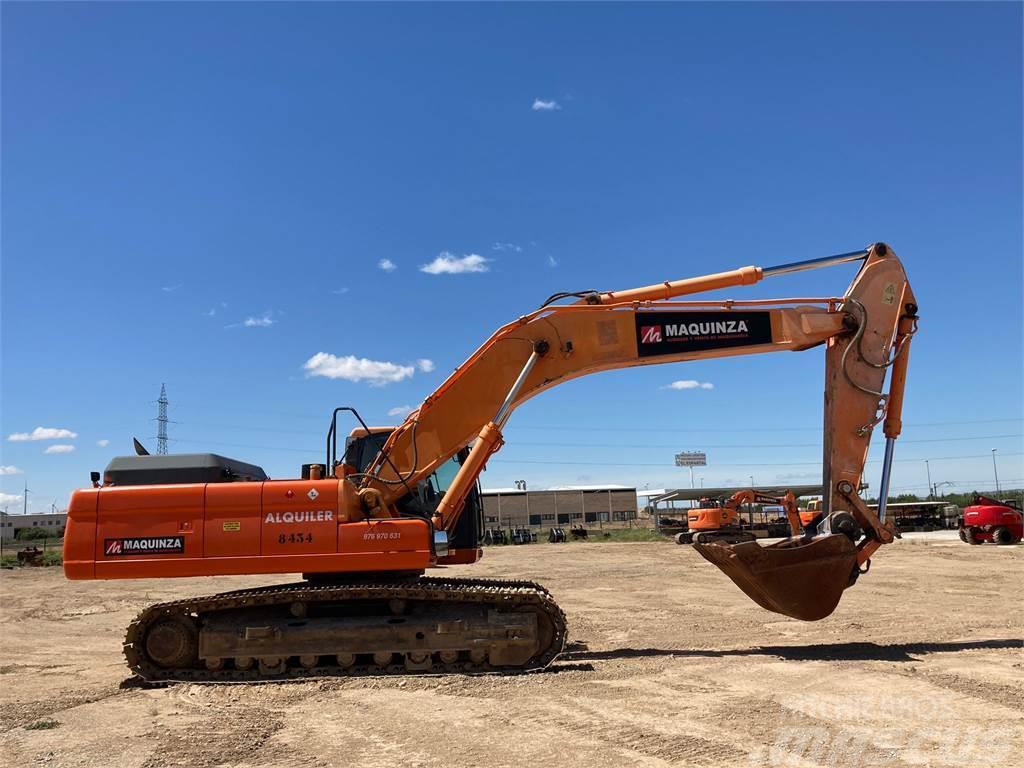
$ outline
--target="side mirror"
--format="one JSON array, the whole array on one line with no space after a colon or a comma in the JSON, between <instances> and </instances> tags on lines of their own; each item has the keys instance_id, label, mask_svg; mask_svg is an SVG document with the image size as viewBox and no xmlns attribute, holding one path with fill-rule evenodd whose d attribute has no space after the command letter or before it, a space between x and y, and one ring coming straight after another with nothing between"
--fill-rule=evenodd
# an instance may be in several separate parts
<instances>
[{"instance_id":1,"label":"side mirror","mask_svg":"<svg viewBox=\"0 0 1024 768\"><path fill-rule=\"evenodd\" d=\"M92 483L93 487L100 487L100 477L101 477L100 473L96 471L92 471L90 474L90 479Z\"/></svg>"}]
</instances>

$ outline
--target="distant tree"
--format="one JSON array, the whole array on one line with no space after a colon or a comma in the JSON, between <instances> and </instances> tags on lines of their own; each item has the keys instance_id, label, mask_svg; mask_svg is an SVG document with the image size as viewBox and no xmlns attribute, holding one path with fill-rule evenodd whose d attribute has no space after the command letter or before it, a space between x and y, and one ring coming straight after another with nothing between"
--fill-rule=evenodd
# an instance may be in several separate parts
<instances>
[{"instance_id":1,"label":"distant tree","mask_svg":"<svg viewBox=\"0 0 1024 768\"><path fill-rule=\"evenodd\" d=\"M910 503L922 501L917 495L904 493L894 496L890 496L888 499L888 503ZM878 501L877 497L872 497L866 500L866 503L870 505L877 505Z\"/></svg>"},{"instance_id":2,"label":"distant tree","mask_svg":"<svg viewBox=\"0 0 1024 768\"><path fill-rule=\"evenodd\" d=\"M40 540L55 537L54 532L45 528L34 527L30 528L22 528L17 530L16 534L16 538L20 540Z\"/></svg>"},{"instance_id":3,"label":"distant tree","mask_svg":"<svg viewBox=\"0 0 1024 768\"><path fill-rule=\"evenodd\" d=\"M979 493L988 497L1000 500L1007 499L1015 500L1019 506L1024 502L1024 489L1004 489L999 492L988 490L940 494L930 499L913 494L902 494L889 497L889 503L902 503L932 500L949 503L963 508L971 505ZM865 500L868 505L876 505L878 501L875 496Z\"/></svg>"}]
</instances>

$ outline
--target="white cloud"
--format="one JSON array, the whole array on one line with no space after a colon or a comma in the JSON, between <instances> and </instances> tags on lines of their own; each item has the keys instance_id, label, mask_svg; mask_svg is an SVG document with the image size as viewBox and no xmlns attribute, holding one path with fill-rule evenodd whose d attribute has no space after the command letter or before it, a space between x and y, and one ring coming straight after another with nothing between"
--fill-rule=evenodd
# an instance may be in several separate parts
<instances>
[{"instance_id":1,"label":"white cloud","mask_svg":"<svg viewBox=\"0 0 1024 768\"><path fill-rule=\"evenodd\" d=\"M561 109L560 104L554 100L544 100L536 98L532 105L532 111L556 111Z\"/></svg>"},{"instance_id":2,"label":"white cloud","mask_svg":"<svg viewBox=\"0 0 1024 768\"><path fill-rule=\"evenodd\" d=\"M65 454L73 452L76 450L75 445L65 444L56 444L47 447L44 452L46 454Z\"/></svg>"},{"instance_id":3,"label":"white cloud","mask_svg":"<svg viewBox=\"0 0 1024 768\"><path fill-rule=\"evenodd\" d=\"M106 447L110 444L110 440L108 439L101 439L96 442L97 447Z\"/></svg>"},{"instance_id":4,"label":"white cloud","mask_svg":"<svg viewBox=\"0 0 1024 768\"><path fill-rule=\"evenodd\" d=\"M240 327L251 328L259 328L270 327L278 322L274 315L281 316L285 314L282 310L266 310L261 315L255 316L249 316L240 322L229 324L223 327L230 329Z\"/></svg>"},{"instance_id":5,"label":"white cloud","mask_svg":"<svg viewBox=\"0 0 1024 768\"><path fill-rule=\"evenodd\" d=\"M182 283L166 286L162 286L161 289L164 292L168 293L173 292L177 290L182 287Z\"/></svg>"},{"instance_id":6,"label":"white cloud","mask_svg":"<svg viewBox=\"0 0 1024 768\"><path fill-rule=\"evenodd\" d=\"M8 504L16 502L20 502L22 500L22 496L20 495L9 494L0 492L0 504Z\"/></svg>"},{"instance_id":7,"label":"white cloud","mask_svg":"<svg viewBox=\"0 0 1024 768\"><path fill-rule=\"evenodd\" d=\"M206 316L212 317L216 315L216 308L211 308L207 313L206 311Z\"/></svg>"},{"instance_id":8,"label":"white cloud","mask_svg":"<svg viewBox=\"0 0 1024 768\"><path fill-rule=\"evenodd\" d=\"M324 377L332 379L341 379L353 382L365 381L374 386L382 386L389 383L399 382L413 376L415 370L414 366L404 366L385 361L375 361L350 355L342 357L320 352L308 359L303 367L307 372L307 377Z\"/></svg>"},{"instance_id":9,"label":"white cloud","mask_svg":"<svg viewBox=\"0 0 1024 768\"><path fill-rule=\"evenodd\" d=\"M714 389L714 385L709 382L702 382L695 380L677 380L663 388L678 390L691 390L698 389L709 390Z\"/></svg>"},{"instance_id":10,"label":"white cloud","mask_svg":"<svg viewBox=\"0 0 1024 768\"><path fill-rule=\"evenodd\" d=\"M392 417L399 416L405 416L412 411L412 407L408 405L404 405L400 406L394 407L387 411L387 415Z\"/></svg>"},{"instance_id":11,"label":"white cloud","mask_svg":"<svg viewBox=\"0 0 1024 768\"><path fill-rule=\"evenodd\" d=\"M378 268L384 271L389 273L394 271L398 268L396 264L387 258L383 258L378 263Z\"/></svg>"},{"instance_id":12,"label":"white cloud","mask_svg":"<svg viewBox=\"0 0 1024 768\"><path fill-rule=\"evenodd\" d=\"M474 272L478 273L490 271L488 265L489 260L477 254L469 254L462 257L457 257L449 252L443 252L429 264L420 266L420 271L430 274L457 274Z\"/></svg>"},{"instance_id":13,"label":"white cloud","mask_svg":"<svg viewBox=\"0 0 1024 768\"><path fill-rule=\"evenodd\" d=\"M271 316L271 313L268 312L259 317L249 317L244 320L242 324L245 327L268 327L272 325L276 322Z\"/></svg>"},{"instance_id":14,"label":"white cloud","mask_svg":"<svg viewBox=\"0 0 1024 768\"><path fill-rule=\"evenodd\" d=\"M521 246L513 243L507 243L497 242L492 245L492 250L504 252L505 251L513 251L519 253L523 250Z\"/></svg>"},{"instance_id":15,"label":"white cloud","mask_svg":"<svg viewBox=\"0 0 1024 768\"><path fill-rule=\"evenodd\" d=\"M0 465L0 476L5 475L10 475L23 474L23 470L15 466L11 465Z\"/></svg>"},{"instance_id":16,"label":"white cloud","mask_svg":"<svg viewBox=\"0 0 1024 768\"><path fill-rule=\"evenodd\" d=\"M334 295L343 295L349 292L349 287L342 287L331 291Z\"/></svg>"},{"instance_id":17,"label":"white cloud","mask_svg":"<svg viewBox=\"0 0 1024 768\"><path fill-rule=\"evenodd\" d=\"M24 441L35 441L61 439L74 439L78 437L77 433L63 428L51 428L37 427L30 433L14 433L8 436L8 440L13 442Z\"/></svg>"},{"instance_id":18,"label":"white cloud","mask_svg":"<svg viewBox=\"0 0 1024 768\"><path fill-rule=\"evenodd\" d=\"M548 266L552 268L556 267L560 264L557 259L548 254L547 259Z\"/></svg>"},{"instance_id":19,"label":"white cloud","mask_svg":"<svg viewBox=\"0 0 1024 768\"><path fill-rule=\"evenodd\" d=\"M433 371L436 367L434 361L427 359L417 359L416 364L417 368L422 372L428 373Z\"/></svg>"}]
</instances>

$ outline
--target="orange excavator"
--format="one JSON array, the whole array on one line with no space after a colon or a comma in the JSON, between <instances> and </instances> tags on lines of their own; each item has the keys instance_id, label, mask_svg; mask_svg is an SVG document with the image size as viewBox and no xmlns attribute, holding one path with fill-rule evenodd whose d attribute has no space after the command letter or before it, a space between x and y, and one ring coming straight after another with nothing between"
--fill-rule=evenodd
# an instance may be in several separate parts
<instances>
[{"instance_id":1,"label":"orange excavator","mask_svg":"<svg viewBox=\"0 0 1024 768\"><path fill-rule=\"evenodd\" d=\"M813 499L808 502L806 509L799 511L798 515L802 526L806 531L814 532L818 523L822 517L823 499Z\"/></svg>"},{"instance_id":2,"label":"orange excavator","mask_svg":"<svg viewBox=\"0 0 1024 768\"><path fill-rule=\"evenodd\" d=\"M882 504L875 513L857 496L872 432L883 423L886 443L879 498L886 499L895 441L899 431L910 341L918 325L917 306L901 262L888 246L878 243L851 253L763 268L755 266L627 290L556 293L533 311L500 328L397 427L369 427L352 408L335 408L327 435L325 462L304 465L299 479L269 480L260 467L211 454L120 456L70 499L64 549L64 572L69 579L129 579L301 572L303 581L159 603L143 610L127 629L123 650L131 670L149 680L238 681L318 675L514 671L544 668L562 652L567 634L565 616L550 593L536 583L423 575L429 569L479 561L483 526L477 479L486 462L502 445L504 427L515 407L545 390L582 375L619 368L823 347L825 354L823 478L826 498L816 536L803 536L794 521L791 538L763 548L756 542L697 544L693 546L762 607L800 620L816 620L830 614L877 549L897 536ZM681 300L684 295L758 283L767 277L858 261L860 268L844 296L766 300L713 299ZM340 414L358 421L339 454Z\"/></svg>"},{"instance_id":3,"label":"orange excavator","mask_svg":"<svg viewBox=\"0 0 1024 768\"><path fill-rule=\"evenodd\" d=\"M756 540L754 533L740 525L740 511L744 504L758 504L780 506L784 509L791 531L801 530L802 526L795 496L789 491L783 496L772 496L748 489L739 491L723 501L716 499L701 499L698 507L689 510L687 516L688 530L678 534L674 537L677 544L703 544L720 543L733 544Z\"/></svg>"}]
</instances>

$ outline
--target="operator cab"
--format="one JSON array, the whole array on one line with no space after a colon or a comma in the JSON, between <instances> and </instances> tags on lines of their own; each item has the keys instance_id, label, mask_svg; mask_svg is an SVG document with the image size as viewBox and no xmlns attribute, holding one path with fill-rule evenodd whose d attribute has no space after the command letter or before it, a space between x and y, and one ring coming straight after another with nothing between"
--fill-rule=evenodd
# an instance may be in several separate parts
<instances>
[{"instance_id":1,"label":"operator cab","mask_svg":"<svg viewBox=\"0 0 1024 768\"><path fill-rule=\"evenodd\" d=\"M429 476L412 487L410 492L396 502L396 507L404 515L430 519L450 486L470 450L464 448L440 466ZM377 457L393 431L392 427L384 428L373 427L357 430L346 438L344 457L341 463L345 464L347 476L363 474ZM477 548L483 540L483 511L480 499L480 491L478 483L469 493L450 542L452 549Z\"/></svg>"}]
</instances>

